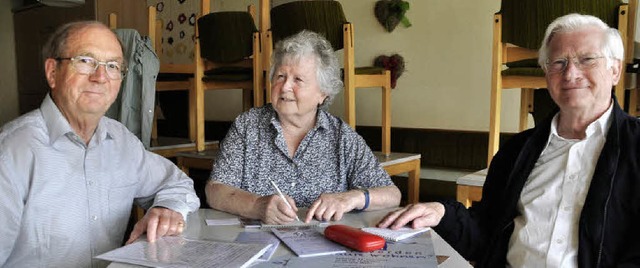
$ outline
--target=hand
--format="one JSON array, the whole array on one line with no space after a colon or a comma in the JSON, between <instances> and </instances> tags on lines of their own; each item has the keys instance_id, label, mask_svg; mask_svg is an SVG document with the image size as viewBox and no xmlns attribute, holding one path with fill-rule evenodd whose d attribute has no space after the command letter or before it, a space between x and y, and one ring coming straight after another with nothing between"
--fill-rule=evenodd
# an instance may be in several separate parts
<instances>
[{"instance_id":1,"label":"hand","mask_svg":"<svg viewBox=\"0 0 640 268\"><path fill-rule=\"evenodd\" d=\"M152 207L141 220L136 223L126 244L129 244L136 240L139 236L146 232L148 241L152 243L158 238L164 236L181 234L184 230L185 224L182 214L166 208L160 207Z\"/></svg>"},{"instance_id":2,"label":"hand","mask_svg":"<svg viewBox=\"0 0 640 268\"><path fill-rule=\"evenodd\" d=\"M268 196L263 196L259 198L256 203L256 206L259 211L260 218L264 223L269 224L282 224L294 221L296 218L298 209L296 205L294 200L289 196L285 196L287 200L291 206L291 209L282 199L279 195L272 195Z\"/></svg>"},{"instance_id":3,"label":"hand","mask_svg":"<svg viewBox=\"0 0 640 268\"><path fill-rule=\"evenodd\" d=\"M445 208L441 203L435 202L431 202L429 203L424 203L412 204L404 208L399 209L386 215L377 225L377 227L384 228L397 229L406 225L410 222L412 222L411 227L413 228L430 227L438 225L445 213Z\"/></svg>"},{"instance_id":4,"label":"hand","mask_svg":"<svg viewBox=\"0 0 640 268\"><path fill-rule=\"evenodd\" d=\"M356 208L356 204L360 201L360 203L364 203L364 194L358 190L354 190L350 191L337 193L324 193L310 206L305 219L305 223L310 222L313 217L321 221L328 221L332 220L336 221L340 220L345 212L348 212Z\"/></svg>"}]
</instances>

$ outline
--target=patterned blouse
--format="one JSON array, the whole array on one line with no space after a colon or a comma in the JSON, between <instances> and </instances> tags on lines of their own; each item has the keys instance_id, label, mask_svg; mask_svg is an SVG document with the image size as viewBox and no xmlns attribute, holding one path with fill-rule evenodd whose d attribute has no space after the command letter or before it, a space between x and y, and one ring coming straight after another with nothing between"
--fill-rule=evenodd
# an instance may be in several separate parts
<instances>
[{"instance_id":1,"label":"patterned blouse","mask_svg":"<svg viewBox=\"0 0 640 268\"><path fill-rule=\"evenodd\" d=\"M308 132L301 142L292 159L289 154L278 115L270 104L258 108L254 108L238 117L233 124L220 146L221 149L214 164L210 179L263 196L274 194L274 188L269 184L269 179L278 185L283 194L291 196L299 207L308 207L323 193L335 193L357 188L370 188L394 185L389 176L382 168L362 137L357 134L350 126L340 119L323 110L318 110L315 127Z\"/></svg>"}]
</instances>

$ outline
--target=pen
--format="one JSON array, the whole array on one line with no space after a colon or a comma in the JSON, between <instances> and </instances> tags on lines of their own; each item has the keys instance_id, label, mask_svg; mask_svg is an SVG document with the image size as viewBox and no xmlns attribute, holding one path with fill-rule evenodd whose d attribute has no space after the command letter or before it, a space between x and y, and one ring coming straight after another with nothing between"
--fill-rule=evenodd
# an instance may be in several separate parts
<instances>
[{"instance_id":1,"label":"pen","mask_svg":"<svg viewBox=\"0 0 640 268\"><path fill-rule=\"evenodd\" d=\"M292 207L280 190L278 186L271 180L268 180L275 189L277 193L280 197L291 210L293 211L293 209ZM301 220L299 218L296 214L296 220L299 221Z\"/></svg>"}]
</instances>

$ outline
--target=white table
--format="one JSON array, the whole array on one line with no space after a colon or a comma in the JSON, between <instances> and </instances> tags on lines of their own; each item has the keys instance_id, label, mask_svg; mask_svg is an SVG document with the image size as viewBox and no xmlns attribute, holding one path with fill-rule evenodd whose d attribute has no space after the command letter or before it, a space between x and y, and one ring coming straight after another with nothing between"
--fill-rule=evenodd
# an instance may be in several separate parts
<instances>
[{"instance_id":1,"label":"white table","mask_svg":"<svg viewBox=\"0 0 640 268\"><path fill-rule=\"evenodd\" d=\"M253 230L262 231L258 229L245 229L239 225L217 226L207 226L204 219L215 219L236 218L238 217L228 213L210 209L200 209L197 213L193 213L188 216L187 227L183 233L184 237L191 239L227 241L234 241L239 232ZM448 256L447 260L440 264L439 267L448 268L471 267L467 261L439 236L433 229L431 232L435 253L439 256ZM343 219L334 223L345 224L356 227L373 226L390 210L382 210L378 211L357 213L348 213L344 215ZM294 255L282 242L273 257ZM112 263L107 267L114 268L139 267L138 266L119 263Z\"/></svg>"}]
</instances>

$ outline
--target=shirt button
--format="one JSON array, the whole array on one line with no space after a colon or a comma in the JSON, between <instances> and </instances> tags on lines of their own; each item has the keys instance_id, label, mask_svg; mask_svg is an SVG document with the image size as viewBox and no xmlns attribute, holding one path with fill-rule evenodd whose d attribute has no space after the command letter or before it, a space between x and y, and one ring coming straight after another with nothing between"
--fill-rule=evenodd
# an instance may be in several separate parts
<instances>
[{"instance_id":1,"label":"shirt button","mask_svg":"<svg viewBox=\"0 0 640 268\"><path fill-rule=\"evenodd\" d=\"M572 209L571 208L570 206L566 206L562 209L564 209L564 211L568 212Z\"/></svg>"},{"instance_id":2,"label":"shirt button","mask_svg":"<svg viewBox=\"0 0 640 268\"><path fill-rule=\"evenodd\" d=\"M561 239L557 239L556 242L558 244L562 244L563 242L563 240Z\"/></svg>"},{"instance_id":3,"label":"shirt button","mask_svg":"<svg viewBox=\"0 0 640 268\"><path fill-rule=\"evenodd\" d=\"M94 221L95 221L99 218L95 215L94 215L90 218Z\"/></svg>"},{"instance_id":4,"label":"shirt button","mask_svg":"<svg viewBox=\"0 0 640 268\"><path fill-rule=\"evenodd\" d=\"M296 183L291 183L291 187L295 187Z\"/></svg>"},{"instance_id":5,"label":"shirt button","mask_svg":"<svg viewBox=\"0 0 640 268\"><path fill-rule=\"evenodd\" d=\"M93 186L94 185L94 181L90 180L89 179L88 184L89 186Z\"/></svg>"}]
</instances>

